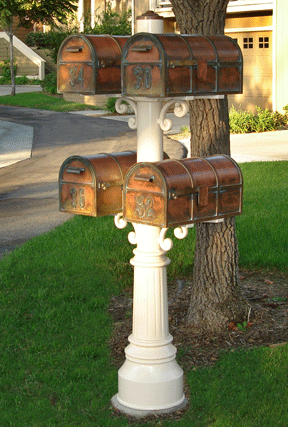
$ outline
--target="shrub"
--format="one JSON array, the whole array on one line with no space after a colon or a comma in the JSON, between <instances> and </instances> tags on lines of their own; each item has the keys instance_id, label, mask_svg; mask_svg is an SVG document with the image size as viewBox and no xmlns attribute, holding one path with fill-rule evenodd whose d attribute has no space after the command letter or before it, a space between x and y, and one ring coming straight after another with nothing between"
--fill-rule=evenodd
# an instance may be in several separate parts
<instances>
[{"instance_id":1,"label":"shrub","mask_svg":"<svg viewBox=\"0 0 288 427\"><path fill-rule=\"evenodd\" d=\"M229 115L230 131L233 133L249 133L254 131L254 123L255 119L254 114L250 111L246 111L236 110L233 106L230 110Z\"/></svg>"},{"instance_id":2,"label":"shrub","mask_svg":"<svg viewBox=\"0 0 288 427\"><path fill-rule=\"evenodd\" d=\"M237 110L233 107L230 109L229 115L230 129L232 133L244 133L259 132L272 131L278 129L282 126L288 124L288 118L287 114L282 115L281 113L277 112L273 112L267 109L263 109L256 105L256 114L250 111L245 111Z\"/></svg>"},{"instance_id":3,"label":"shrub","mask_svg":"<svg viewBox=\"0 0 288 427\"><path fill-rule=\"evenodd\" d=\"M132 30L131 23L131 8L128 12L124 12L120 15L117 13L112 11L111 5L109 2L107 5L106 11L102 12L101 14L96 16L96 24L93 29L89 24L87 25L84 21L84 33L89 34L99 34L122 35L131 35Z\"/></svg>"},{"instance_id":4,"label":"shrub","mask_svg":"<svg viewBox=\"0 0 288 427\"><path fill-rule=\"evenodd\" d=\"M10 61L5 61L1 62L0 65L1 71L0 84L11 84L11 78ZM15 63L14 68L14 74L16 75L17 70L17 66Z\"/></svg>"},{"instance_id":5,"label":"shrub","mask_svg":"<svg viewBox=\"0 0 288 427\"><path fill-rule=\"evenodd\" d=\"M71 32L65 31L60 31L52 30L46 33L29 33L26 40L26 44L29 46L36 46L39 48L44 48L49 50L49 54L54 62L57 63L57 59L58 51L62 42Z\"/></svg>"},{"instance_id":6,"label":"shrub","mask_svg":"<svg viewBox=\"0 0 288 427\"><path fill-rule=\"evenodd\" d=\"M116 97L110 97L106 100L105 105L105 109L110 112L112 113L116 113L115 103L117 99Z\"/></svg>"},{"instance_id":7,"label":"shrub","mask_svg":"<svg viewBox=\"0 0 288 427\"><path fill-rule=\"evenodd\" d=\"M50 94L57 94L57 76L56 72L51 72L51 73L46 75L44 79L45 80L40 81L40 84L44 91Z\"/></svg>"},{"instance_id":8,"label":"shrub","mask_svg":"<svg viewBox=\"0 0 288 427\"><path fill-rule=\"evenodd\" d=\"M31 81L27 76L23 75L25 76L17 77L16 76L15 83L15 84L20 85L25 85L30 84Z\"/></svg>"}]
</instances>

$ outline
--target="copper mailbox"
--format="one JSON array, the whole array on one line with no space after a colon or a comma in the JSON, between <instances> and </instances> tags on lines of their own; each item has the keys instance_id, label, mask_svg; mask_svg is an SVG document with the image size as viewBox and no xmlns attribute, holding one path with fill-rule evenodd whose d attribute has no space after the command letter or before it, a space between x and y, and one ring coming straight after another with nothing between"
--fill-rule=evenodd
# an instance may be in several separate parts
<instances>
[{"instance_id":1,"label":"copper mailbox","mask_svg":"<svg viewBox=\"0 0 288 427\"><path fill-rule=\"evenodd\" d=\"M243 77L243 62L241 50L237 44L232 38L222 35L209 36L197 35L160 34L138 33L131 37L123 48L122 59L122 94L129 96L168 97L225 94L242 93Z\"/></svg>"},{"instance_id":2,"label":"copper mailbox","mask_svg":"<svg viewBox=\"0 0 288 427\"><path fill-rule=\"evenodd\" d=\"M131 222L140 223L166 228L198 222L208 221L241 214L242 208L243 180L241 170L235 161L228 156L222 155L218 155L205 158L198 157L179 160L168 160L152 163L138 163L131 167L126 176L124 184L124 204L123 215L124 219Z\"/></svg>"},{"instance_id":3,"label":"copper mailbox","mask_svg":"<svg viewBox=\"0 0 288 427\"><path fill-rule=\"evenodd\" d=\"M83 215L94 216L101 216L120 213L123 209L123 184L125 176L130 167L136 163L136 152L130 151L120 153L102 154L91 156L73 156L66 159L60 168L59 177L59 205L60 211Z\"/></svg>"},{"instance_id":4,"label":"copper mailbox","mask_svg":"<svg viewBox=\"0 0 288 427\"><path fill-rule=\"evenodd\" d=\"M74 34L67 37L62 43L58 52L57 69L57 89L59 93L101 94L114 94L121 93L121 56L122 48L130 36L91 35L78 35Z\"/></svg>"}]
</instances>

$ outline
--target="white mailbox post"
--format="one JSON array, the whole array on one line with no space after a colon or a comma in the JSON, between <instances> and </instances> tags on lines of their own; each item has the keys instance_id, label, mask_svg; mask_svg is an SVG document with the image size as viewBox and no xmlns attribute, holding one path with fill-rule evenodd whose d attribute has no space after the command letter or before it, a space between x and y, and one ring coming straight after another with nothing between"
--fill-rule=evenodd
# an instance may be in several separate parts
<instances>
[{"instance_id":1,"label":"white mailbox post","mask_svg":"<svg viewBox=\"0 0 288 427\"><path fill-rule=\"evenodd\" d=\"M171 262L166 256L166 252L173 247L171 239L165 239L166 229L140 224L133 224L135 232L130 232L128 238L131 244L137 244L131 263L134 267L133 322L133 329L129 339L130 344L125 350L126 360L120 369L118 375L118 393L112 398L112 404L122 412L138 416L154 413L178 410L187 404L183 389L183 371L175 359L177 350L172 343L173 339L169 332L168 319L167 275L166 266ZM131 119L129 124L133 129L137 128L137 162L147 161L152 162L163 160L163 128L171 126L171 122L165 122L165 116L168 106L162 108L163 100L136 97L132 99L125 98L135 112L135 119ZM137 32L144 32L163 33L163 19L151 11L137 19ZM183 117L188 111L188 103L182 102L177 105L176 114ZM122 114L127 106L121 104L123 97L116 102L117 111ZM119 215L115 217L115 224L121 228L126 225ZM183 229L178 229L179 237L184 237ZM169 106L177 101L171 100Z\"/></svg>"}]
</instances>

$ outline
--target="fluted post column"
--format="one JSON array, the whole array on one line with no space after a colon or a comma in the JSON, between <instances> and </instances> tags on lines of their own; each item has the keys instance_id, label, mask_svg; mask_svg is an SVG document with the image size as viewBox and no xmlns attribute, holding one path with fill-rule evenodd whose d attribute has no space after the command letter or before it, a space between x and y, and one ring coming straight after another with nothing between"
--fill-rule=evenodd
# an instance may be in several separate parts
<instances>
[{"instance_id":1,"label":"fluted post column","mask_svg":"<svg viewBox=\"0 0 288 427\"><path fill-rule=\"evenodd\" d=\"M170 262L165 251L161 249L158 243L159 233L159 228L134 223L135 231L134 236L130 239L133 243L137 243L137 247L134 251L135 257L130 261L134 268L133 324L132 333L129 338L130 343L125 350L126 360L118 373L118 391L117 400L124 407L120 408L129 413L129 408L145 411L161 411L169 409L173 410L183 405L185 398L183 391L183 371L175 360L176 354L176 349L172 343L173 339L169 332L168 319L168 307L166 267Z\"/></svg>"}]
</instances>

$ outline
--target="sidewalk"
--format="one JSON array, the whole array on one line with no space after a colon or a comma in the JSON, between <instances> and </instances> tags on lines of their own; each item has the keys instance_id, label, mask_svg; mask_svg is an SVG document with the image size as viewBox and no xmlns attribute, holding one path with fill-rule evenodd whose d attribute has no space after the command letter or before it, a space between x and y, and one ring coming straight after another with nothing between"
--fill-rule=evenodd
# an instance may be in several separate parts
<instances>
[{"instance_id":1,"label":"sidewalk","mask_svg":"<svg viewBox=\"0 0 288 427\"><path fill-rule=\"evenodd\" d=\"M0 168L13 164L31 157L31 153L33 140L33 128L29 126L26 126L10 122L0 120ZM42 87L39 85L16 85L16 93L38 92L42 91ZM11 85L0 85L0 96L11 95Z\"/></svg>"}]
</instances>

